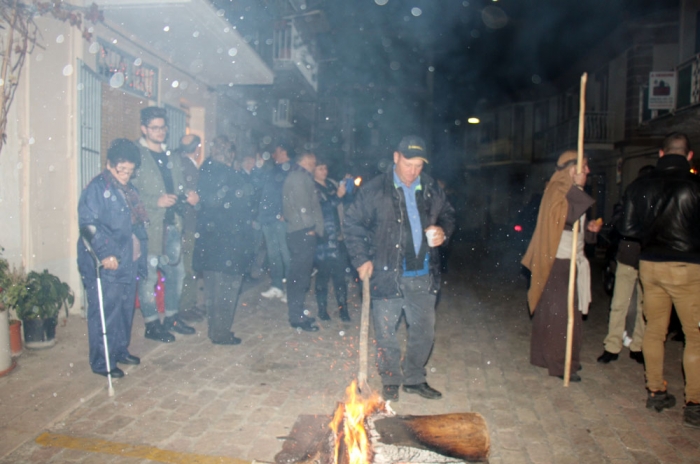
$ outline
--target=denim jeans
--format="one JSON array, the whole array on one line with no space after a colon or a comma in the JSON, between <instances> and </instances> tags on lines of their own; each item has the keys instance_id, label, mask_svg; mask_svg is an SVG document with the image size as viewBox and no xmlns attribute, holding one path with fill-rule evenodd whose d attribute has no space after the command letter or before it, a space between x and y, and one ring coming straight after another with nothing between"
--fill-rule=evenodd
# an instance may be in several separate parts
<instances>
[{"instance_id":1,"label":"denim jeans","mask_svg":"<svg viewBox=\"0 0 700 464\"><path fill-rule=\"evenodd\" d=\"M426 381L426 365L432 349L434 340L435 312L436 296L430 293L430 276L401 278L402 298L372 300L372 314L377 345L377 364L383 385L416 385ZM398 322L404 312L407 326L406 354L401 364L401 350L397 335Z\"/></svg>"},{"instance_id":2,"label":"denim jeans","mask_svg":"<svg viewBox=\"0 0 700 464\"><path fill-rule=\"evenodd\" d=\"M148 273L147 278L140 281L138 291L141 312L146 323L159 319L156 305L155 292L155 287L157 283L157 270L161 271L163 281L165 282L165 293L164 297L165 307L165 316L172 316L178 313L179 309L179 302L182 291L183 282L185 273L184 265L181 259L175 266L159 263L159 255L153 255L149 254L147 259Z\"/></svg>"},{"instance_id":3,"label":"denim jeans","mask_svg":"<svg viewBox=\"0 0 700 464\"><path fill-rule=\"evenodd\" d=\"M282 221L278 221L274 223L262 225L262 229L266 243L271 279L271 285L280 289L284 289L283 280L288 272L290 263L290 255L286 240L287 230L286 223Z\"/></svg>"}]
</instances>

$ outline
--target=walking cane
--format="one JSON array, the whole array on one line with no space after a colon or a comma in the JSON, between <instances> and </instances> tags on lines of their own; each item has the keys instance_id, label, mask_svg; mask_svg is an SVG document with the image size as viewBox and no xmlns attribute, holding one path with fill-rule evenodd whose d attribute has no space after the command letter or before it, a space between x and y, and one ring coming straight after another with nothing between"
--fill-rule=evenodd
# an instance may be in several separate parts
<instances>
[{"instance_id":1,"label":"walking cane","mask_svg":"<svg viewBox=\"0 0 700 464\"><path fill-rule=\"evenodd\" d=\"M106 332L106 325L104 311L103 295L101 282L100 269L102 266L101 262L94 251L90 243L96 232L96 227L93 225L88 225L81 228L81 237L86 248L89 253L95 261L99 307L100 311L101 323L107 372L108 384L108 396L114 396L114 389L112 383L111 370L107 337Z\"/></svg>"},{"instance_id":2,"label":"walking cane","mask_svg":"<svg viewBox=\"0 0 700 464\"><path fill-rule=\"evenodd\" d=\"M370 285L369 276L362 279L363 288L362 291L362 303L360 329L359 356L359 362L358 385L360 392L371 392L367 379L368 357L369 316L370 304Z\"/></svg>"},{"instance_id":3,"label":"walking cane","mask_svg":"<svg viewBox=\"0 0 700 464\"><path fill-rule=\"evenodd\" d=\"M573 336L574 316L574 296L576 272L576 263L579 226L579 219L573 225L571 260L570 264L569 277L568 297L567 300L568 312L565 365L563 386L568 388L570 379ZM580 103L577 154L577 173L582 173L583 146L585 121L585 100L587 77L587 73L583 73L581 77L580 88Z\"/></svg>"}]
</instances>

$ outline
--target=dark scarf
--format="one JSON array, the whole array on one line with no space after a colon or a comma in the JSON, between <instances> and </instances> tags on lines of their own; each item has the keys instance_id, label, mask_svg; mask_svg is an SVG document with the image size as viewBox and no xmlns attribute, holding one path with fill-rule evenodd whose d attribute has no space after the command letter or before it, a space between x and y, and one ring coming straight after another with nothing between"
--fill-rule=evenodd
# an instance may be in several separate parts
<instances>
[{"instance_id":1,"label":"dark scarf","mask_svg":"<svg viewBox=\"0 0 700 464\"><path fill-rule=\"evenodd\" d=\"M130 210L131 214L132 224L148 223L148 216L145 207L142 202L137 191L130 182L125 185L121 184L112 174L109 170L104 170L103 176L108 187L115 186L122 194Z\"/></svg>"}]
</instances>

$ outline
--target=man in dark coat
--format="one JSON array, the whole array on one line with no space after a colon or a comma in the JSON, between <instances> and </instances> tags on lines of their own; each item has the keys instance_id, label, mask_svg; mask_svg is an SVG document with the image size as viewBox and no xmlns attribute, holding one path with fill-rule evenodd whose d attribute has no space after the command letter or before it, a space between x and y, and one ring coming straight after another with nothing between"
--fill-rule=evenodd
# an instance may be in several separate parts
<instances>
[{"instance_id":1,"label":"man in dark coat","mask_svg":"<svg viewBox=\"0 0 700 464\"><path fill-rule=\"evenodd\" d=\"M239 172L234 171L232 167L235 153L227 137L219 136L213 141L210 158L201 166L198 188L200 210L197 219L197 233L193 261L194 270L203 273L205 299L208 321L208 335L213 344L236 345L242 341L231 332L243 276L249 265L252 239L252 213L250 203L252 189Z\"/></svg>"},{"instance_id":2,"label":"man in dark coat","mask_svg":"<svg viewBox=\"0 0 700 464\"><path fill-rule=\"evenodd\" d=\"M664 348L672 306L676 308L686 339L683 358L683 366L686 380L685 395L684 425L700 429L700 233L700 178L691 172L690 160L693 156L687 135L674 132L665 138L655 170L648 175L638 178L627 188L623 201L623 219L620 233L625 237L641 242L639 274L644 291L643 310L647 325L642 344L648 393L646 406L660 411L675 406L675 397L667 392L664 376Z\"/></svg>"},{"instance_id":3,"label":"man in dark coat","mask_svg":"<svg viewBox=\"0 0 700 464\"><path fill-rule=\"evenodd\" d=\"M437 247L444 243L454 230L454 210L447 200L444 192L431 177L421 172L427 157L425 143L421 137L408 136L403 138L394 154L394 166L391 171L372 180L360 189L355 200L346 213L344 233L349 255L361 279L371 278L372 311L377 347L377 362L383 385L383 398L398 401L399 387L403 382L403 390L430 399L441 398L441 393L427 385L425 367L434 343L435 304L440 281L440 255ZM397 326L403 313L406 319L408 336L405 355L402 361L400 345L396 337Z\"/></svg>"},{"instance_id":4,"label":"man in dark coat","mask_svg":"<svg viewBox=\"0 0 700 464\"><path fill-rule=\"evenodd\" d=\"M111 145L108 152L106 169L89 183L81 195L78 208L80 232L89 242L99 261L106 334L109 348L109 364L112 377L121 378L125 374L116 364L140 364L139 358L130 354L128 350L134 313L137 275L144 277L146 272L147 238L145 227L147 215L136 188L129 182L133 172L140 164L140 155L137 147L128 139L116 139ZM87 317L90 365L94 373L108 375L105 357L97 282L96 263L81 238L78 243L78 266L87 295L88 304Z\"/></svg>"},{"instance_id":5,"label":"man in dark coat","mask_svg":"<svg viewBox=\"0 0 700 464\"><path fill-rule=\"evenodd\" d=\"M197 210L198 206L186 202L181 204L183 224L182 233L182 259L184 266L185 276L179 304L180 316L184 321L200 321L204 318L203 311L197 305L197 276L192 267L192 256L194 248ZM188 134L182 137L177 151L181 157L184 184L185 191L196 191L199 177L199 168L204 160L201 139L198 135Z\"/></svg>"}]
</instances>

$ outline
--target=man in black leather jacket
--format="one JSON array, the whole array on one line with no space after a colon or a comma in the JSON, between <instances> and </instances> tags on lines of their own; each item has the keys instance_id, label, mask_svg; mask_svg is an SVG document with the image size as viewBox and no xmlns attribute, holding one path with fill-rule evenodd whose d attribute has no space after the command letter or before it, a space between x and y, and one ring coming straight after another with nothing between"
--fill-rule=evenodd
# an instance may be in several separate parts
<instances>
[{"instance_id":1,"label":"man in black leather jacket","mask_svg":"<svg viewBox=\"0 0 700 464\"><path fill-rule=\"evenodd\" d=\"M672 305L674 305L682 323L686 339L683 363L686 377L684 425L700 428L700 333L698 325L700 321L700 178L690 172L693 153L686 134L674 133L666 137L656 168L651 174L638 179L628 187L624 200L624 217L621 230L623 236L638 240L641 244L640 277L644 290L644 314L648 324L642 346L644 356L648 394L647 407L659 411L675 406L675 398L667 393L663 373L664 346Z\"/></svg>"},{"instance_id":2,"label":"man in black leather jacket","mask_svg":"<svg viewBox=\"0 0 700 464\"><path fill-rule=\"evenodd\" d=\"M441 398L441 393L427 385L425 366L429 358L434 339L435 303L440 281L440 254L437 248L448 239L454 229L454 210L447 200L444 192L431 177L420 172L427 157L424 141L420 137L405 136L394 154L394 169L373 179L362 188L345 215L344 233L349 255L361 278L370 277L373 319L377 344L377 362L383 385L383 397L388 400L398 400L398 388L403 383L405 392L418 394L429 399ZM406 318L408 337L406 351L402 364L400 346L396 336L397 325L403 312ZM426 234L433 236L430 242Z\"/></svg>"}]
</instances>

